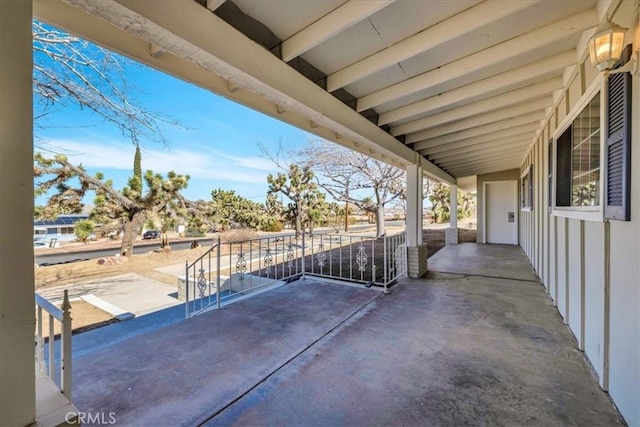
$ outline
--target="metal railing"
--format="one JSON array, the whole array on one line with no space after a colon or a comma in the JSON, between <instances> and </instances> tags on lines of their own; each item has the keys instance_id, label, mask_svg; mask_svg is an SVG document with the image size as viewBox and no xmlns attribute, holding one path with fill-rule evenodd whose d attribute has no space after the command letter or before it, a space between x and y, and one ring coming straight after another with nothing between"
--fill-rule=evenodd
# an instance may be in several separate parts
<instances>
[{"instance_id":1,"label":"metal railing","mask_svg":"<svg viewBox=\"0 0 640 427\"><path fill-rule=\"evenodd\" d=\"M287 281L295 277L310 275L384 287L385 293L390 284L406 274L406 232L388 236L376 237L330 234L318 234L304 235L297 241L292 235L254 239L246 241L224 243L219 240L204 254L192 263L187 262L185 266L184 290L185 298L185 316L189 318L215 306L219 308L223 303L274 284Z\"/></svg>"},{"instance_id":2,"label":"metal railing","mask_svg":"<svg viewBox=\"0 0 640 427\"><path fill-rule=\"evenodd\" d=\"M188 319L215 305L218 309L225 302L289 279L301 274L303 270L303 259L304 245L296 243L294 235L262 238L236 242L217 242L204 254L192 263L186 263L184 284L186 299L185 314Z\"/></svg>"},{"instance_id":3,"label":"metal railing","mask_svg":"<svg viewBox=\"0 0 640 427\"><path fill-rule=\"evenodd\" d=\"M346 280L351 282L362 283L368 286L383 286L386 293L389 285L406 274L406 232L389 236L375 237L331 234L311 235L307 251L309 258L306 264L305 274L321 277Z\"/></svg>"},{"instance_id":4,"label":"metal railing","mask_svg":"<svg viewBox=\"0 0 640 427\"><path fill-rule=\"evenodd\" d=\"M37 311L37 328L35 340L36 344L36 374L40 376L48 376L57 385L55 369L56 363L55 345L56 337L56 322L60 323L60 344L59 348L60 354L60 379L59 386L62 393L71 401L72 385L71 381L72 375L72 321L70 313L71 306L68 296L69 291L65 290L62 304L60 309L36 292L35 299ZM48 326L47 336L43 335L43 324L45 311L48 316ZM45 359L45 339L47 343L48 357Z\"/></svg>"}]
</instances>

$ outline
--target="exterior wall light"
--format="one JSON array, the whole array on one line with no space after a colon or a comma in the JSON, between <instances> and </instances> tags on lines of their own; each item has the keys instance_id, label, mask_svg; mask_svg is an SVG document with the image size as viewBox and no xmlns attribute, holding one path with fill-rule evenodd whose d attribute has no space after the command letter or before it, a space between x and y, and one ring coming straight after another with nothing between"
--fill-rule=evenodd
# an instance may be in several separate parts
<instances>
[{"instance_id":1,"label":"exterior wall light","mask_svg":"<svg viewBox=\"0 0 640 427\"><path fill-rule=\"evenodd\" d=\"M638 68L637 54L635 52L631 59L623 66L614 70L611 70L616 63L620 60L624 45L624 36L628 29L608 21L599 26L590 40L588 44L590 59L595 68L601 71L606 71L610 74L614 74L626 72L630 72L635 75L640 75Z\"/></svg>"}]
</instances>

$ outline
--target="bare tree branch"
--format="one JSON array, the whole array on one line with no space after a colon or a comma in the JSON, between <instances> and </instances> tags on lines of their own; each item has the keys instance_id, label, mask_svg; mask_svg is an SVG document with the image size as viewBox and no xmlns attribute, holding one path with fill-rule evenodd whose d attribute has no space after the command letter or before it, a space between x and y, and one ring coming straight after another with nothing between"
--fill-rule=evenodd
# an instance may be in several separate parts
<instances>
[{"instance_id":1,"label":"bare tree branch","mask_svg":"<svg viewBox=\"0 0 640 427\"><path fill-rule=\"evenodd\" d=\"M47 116L58 111L63 107L74 104L94 112L103 120L116 126L125 137L135 143L146 141L168 144L162 131L164 126L185 127L177 120L150 110L134 101L134 91L125 75L124 70L139 66L132 61L76 37L34 20L32 25L34 57L33 86L37 110L35 127L43 128L47 126L43 121Z\"/></svg>"}]
</instances>

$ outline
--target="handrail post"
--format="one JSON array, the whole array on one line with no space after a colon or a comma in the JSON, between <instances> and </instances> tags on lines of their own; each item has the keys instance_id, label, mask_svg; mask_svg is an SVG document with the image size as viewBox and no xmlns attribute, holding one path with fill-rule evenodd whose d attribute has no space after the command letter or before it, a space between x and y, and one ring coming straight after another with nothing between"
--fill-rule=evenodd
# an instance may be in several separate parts
<instances>
[{"instance_id":1,"label":"handrail post","mask_svg":"<svg viewBox=\"0 0 640 427\"><path fill-rule=\"evenodd\" d=\"M62 350L61 361L61 386L62 392L71 402L72 398L72 386L71 382L72 376L72 320L70 312L71 306L68 296L68 290L64 290L64 299L61 307L63 314L61 337L61 346ZM50 364L54 364L54 360L50 360ZM53 346L52 341L48 345Z\"/></svg>"},{"instance_id":2,"label":"handrail post","mask_svg":"<svg viewBox=\"0 0 640 427\"><path fill-rule=\"evenodd\" d=\"M49 312L49 337L48 346L49 360L48 373L50 378L55 381L55 340L54 321L55 317Z\"/></svg>"},{"instance_id":3,"label":"handrail post","mask_svg":"<svg viewBox=\"0 0 640 427\"><path fill-rule=\"evenodd\" d=\"M301 263L302 275L302 279L306 278L305 277L305 235L306 234L302 233L302 258Z\"/></svg>"},{"instance_id":4,"label":"handrail post","mask_svg":"<svg viewBox=\"0 0 640 427\"><path fill-rule=\"evenodd\" d=\"M216 294L217 308L220 309L221 305L220 283L221 279L220 266L221 268L221 245L220 247L221 242L220 235L218 235L217 252L217 259L216 264L217 262L216 273Z\"/></svg>"},{"instance_id":5,"label":"handrail post","mask_svg":"<svg viewBox=\"0 0 640 427\"><path fill-rule=\"evenodd\" d=\"M43 377L46 375L44 351L43 324L43 308L38 303L37 308L37 348L36 361L38 362L36 376Z\"/></svg>"},{"instance_id":6,"label":"handrail post","mask_svg":"<svg viewBox=\"0 0 640 427\"><path fill-rule=\"evenodd\" d=\"M185 263L185 318L189 319L190 315L189 308L189 264L188 259Z\"/></svg>"},{"instance_id":7,"label":"handrail post","mask_svg":"<svg viewBox=\"0 0 640 427\"><path fill-rule=\"evenodd\" d=\"M388 267L389 265L388 252L387 237L386 232L383 236L383 249L384 253L383 260L384 265L383 268L384 294L388 293L387 285L389 280L388 279Z\"/></svg>"}]
</instances>

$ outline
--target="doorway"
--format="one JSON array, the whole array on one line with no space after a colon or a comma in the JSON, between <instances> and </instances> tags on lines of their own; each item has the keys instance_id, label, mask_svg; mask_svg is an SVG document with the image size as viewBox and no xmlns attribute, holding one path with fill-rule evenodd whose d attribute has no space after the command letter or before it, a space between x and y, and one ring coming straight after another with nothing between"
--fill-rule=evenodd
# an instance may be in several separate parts
<instances>
[{"instance_id":1,"label":"doorway","mask_svg":"<svg viewBox=\"0 0 640 427\"><path fill-rule=\"evenodd\" d=\"M509 181L484 182L484 225L485 243L503 244L507 244L518 245L517 185L517 180Z\"/></svg>"}]
</instances>

